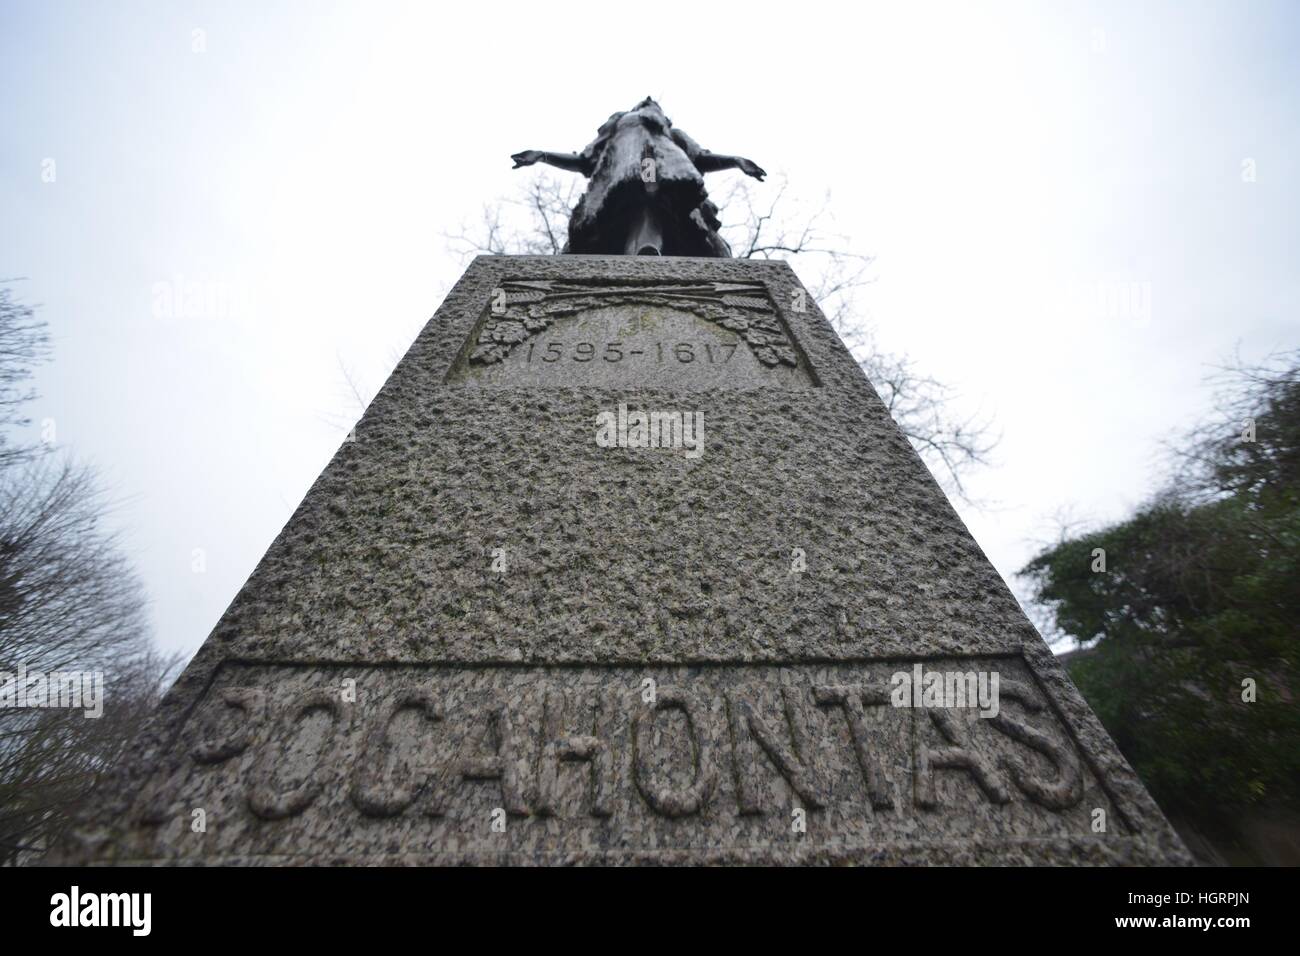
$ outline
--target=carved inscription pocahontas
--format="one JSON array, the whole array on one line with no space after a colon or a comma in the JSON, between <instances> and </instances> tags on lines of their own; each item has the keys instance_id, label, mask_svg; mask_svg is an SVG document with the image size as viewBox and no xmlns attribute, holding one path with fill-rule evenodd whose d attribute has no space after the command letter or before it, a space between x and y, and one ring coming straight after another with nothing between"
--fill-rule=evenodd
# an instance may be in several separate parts
<instances>
[{"instance_id":1,"label":"carved inscription pocahontas","mask_svg":"<svg viewBox=\"0 0 1300 956\"><path fill-rule=\"evenodd\" d=\"M289 853L302 835L329 822L369 834L381 853L390 834L423 851L469 846L513 852L579 850L608 845L669 848L753 846L798 839L850 846L881 839L926 839L932 821L965 819L1009 836L1086 836L1093 808L1104 807L1119 831L1125 818L1057 718L1031 672L1018 657L925 663L927 668L998 674L997 712L970 707L899 706L890 675L912 668L911 662L781 666L740 665L619 667L305 667L225 665L137 802L137 811L161 843L148 852L186 852L185 826L193 807L205 807L209 856L228 838L269 855Z\"/></svg>"}]
</instances>

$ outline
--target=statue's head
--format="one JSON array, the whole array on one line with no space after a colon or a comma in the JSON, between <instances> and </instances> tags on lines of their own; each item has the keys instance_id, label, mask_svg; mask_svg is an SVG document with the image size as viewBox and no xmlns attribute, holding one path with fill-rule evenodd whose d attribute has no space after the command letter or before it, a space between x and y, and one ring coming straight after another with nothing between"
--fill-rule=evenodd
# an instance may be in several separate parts
<instances>
[{"instance_id":1,"label":"statue's head","mask_svg":"<svg viewBox=\"0 0 1300 956\"><path fill-rule=\"evenodd\" d=\"M651 97L646 97L633 107L633 111L652 110L658 113L664 120L666 124L671 125L659 104Z\"/></svg>"}]
</instances>

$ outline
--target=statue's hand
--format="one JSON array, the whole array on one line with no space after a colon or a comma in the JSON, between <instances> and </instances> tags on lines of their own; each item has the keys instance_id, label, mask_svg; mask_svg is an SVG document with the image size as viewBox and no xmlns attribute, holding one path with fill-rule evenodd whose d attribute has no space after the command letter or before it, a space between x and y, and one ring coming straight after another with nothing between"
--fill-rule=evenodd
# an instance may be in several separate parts
<instances>
[{"instance_id":1,"label":"statue's hand","mask_svg":"<svg viewBox=\"0 0 1300 956\"><path fill-rule=\"evenodd\" d=\"M512 168L518 168L535 164L541 160L543 156L542 151L536 150L527 150L512 155L511 157L515 164Z\"/></svg>"},{"instance_id":2,"label":"statue's hand","mask_svg":"<svg viewBox=\"0 0 1300 956\"><path fill-rule=\"evenodd\" d=\"M765 170L749 159L741 158L739 162L739 168L743 173L762 182L766 174Z\"/></svg>"}]
</instances>

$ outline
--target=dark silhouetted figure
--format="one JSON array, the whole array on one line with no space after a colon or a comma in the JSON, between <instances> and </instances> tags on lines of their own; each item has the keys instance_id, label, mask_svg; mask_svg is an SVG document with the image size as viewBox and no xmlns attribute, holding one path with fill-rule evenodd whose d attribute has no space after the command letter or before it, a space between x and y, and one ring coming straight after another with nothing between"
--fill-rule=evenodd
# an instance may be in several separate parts
<instances>
[{"instance_id":1,"label":"dark silhouetted figure","mask_svg":"<svg viewBox=\"0 0 1300 956\"><path fill-rule=\"evenodd\" d=\"M708 199L702 174L735 168L761 181L766 174L756 163L741 157L715 154L703 148L672 124L655 101L648 97L630 111L615 113L599 128L596 139L578 154L529 150L512 155L516 168L541 162L585 175L591 182L571 214L565 253L731 257L730 249L719 233L718 207Z\"/></svg>"}]
</instances>

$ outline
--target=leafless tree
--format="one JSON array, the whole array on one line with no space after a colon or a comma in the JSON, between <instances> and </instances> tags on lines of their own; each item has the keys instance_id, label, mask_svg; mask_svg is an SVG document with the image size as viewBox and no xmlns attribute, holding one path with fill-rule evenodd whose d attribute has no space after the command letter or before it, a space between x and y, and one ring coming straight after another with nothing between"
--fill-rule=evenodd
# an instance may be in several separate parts
<instances>
[{"instance_id":1,"label":"leafless tree","mask_svg":"<svg viewBox=\"0 0 1300 956\"><path fill-rule=\"evenodd\" d=\"M87 718L84 708L0 707L0 864L25 862L40 854L57 835L71 811L118 758L176 670L177 660L161 658L154 650L146 616L144 592L113 535L102 527L107 504L90 469L72 463L61 453L6 441L0 448L0 675L12 701L20 667L30 673L76 672L103 675L103 715ZM45 327L5 289L0 290L0 429L22 424L22 405L33 396L28 384L32 368L49 355Z\"/></svg>"},{"instance_id":2,"label":"leafless tree","mask_svg":"<svg viewBox=\"0 0 1300 956\"><path fill-rule=\"evenodd\" d=\"M528 181L518 196L483 205L480 222L443 233L451 251L464 259L480 254L499 255L552 255L561 253L566 242L569 216L581 193L580 181L576 179L561 179L543 172Z\"/></svg>"},{"instance_id":3,"label":"leafless tree","mask_svg":"<svg viewBox=\"0 0 1300 956\"><path fill-rule=\"evenodd\" d=\"M1237 493L1254 490L1269 481L1292 486L1300 484L1300 373L1300 348L1275 353L1256 363L1245 361L1239 351L1213 367L1206 381L1214 390L1214 411L1184 435L1165 442L1165 451L1178 481L1165 494L1190 505L1202 504ZM1265 418L1276 432L1261 442L1254 433L1256 420Z\"/></svg>"},{"instance_id":4,"label":"leafless tree","mask_svg":"<svg viewBox=\"0 0 1300 956\"><path fill-rule=\"evenodd\" d=\"M74 672L103 674L104 716L87 718L81 708L0 708L0 862L18 862L40 852L60 829L67 814L113 764L176 670L177 660L161 658L154 649L146 617L144 592L113 536L100 527L106 506L90 471L52 456L0 471L0 670L15 675L20 664L30 673Z\"/></svg>"},{"instance_id":5,"label":"leafless tree","mask_svg":"<svg viewBox=\"0 0 1300 956\"><path fill-rule=\"evenodd\" d=\"M894 420L947 488L969 502L962 479L975 466L987 464L997 441L990 422L979 414L963 417L955 412L952 389L919 371L910 357L881 350L869 324L862 319L857 296L871 281L872 258L849 251L851 240L833 228L828 198L811 205L792 195L785 177L779 176L760 186L738 176L721 196L723 225L721 231L737 258L785 259L792 264L883 400ZM580 195L581 180L560 178L541 170L526 182L516 197L484 205L481 220L444 234L450 250L465 260L477 254L550 255L563 251L569 216Z\"/></svg>"},{"instance_id":6,"label":"leafless tree","mask_svg":"<svg viewBox=\"0 0 1300 956\"><path fill-rule=\"evenodd\" d=\"M41 452L40 445L14 443L7 430L28 425L22 409L35 396L29 381L34 368L49 358L50 349L49 337L45 323L37 319L33 308L15 299L9 286L0 286L0 468L30 460Z\"/></svg>"}]
</instances>

